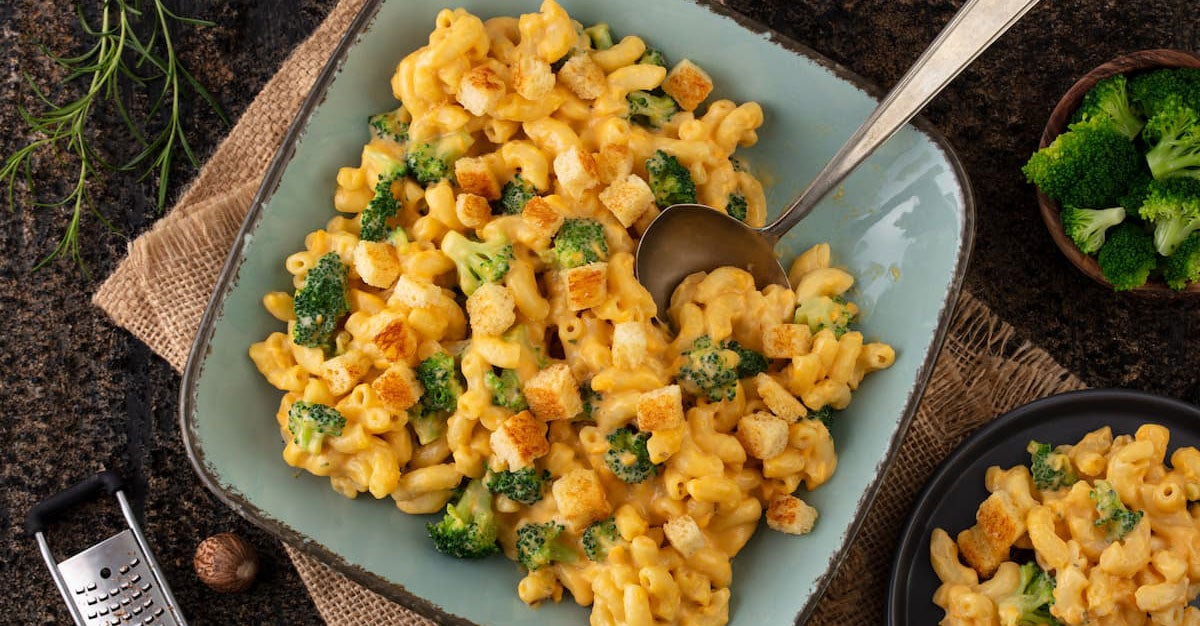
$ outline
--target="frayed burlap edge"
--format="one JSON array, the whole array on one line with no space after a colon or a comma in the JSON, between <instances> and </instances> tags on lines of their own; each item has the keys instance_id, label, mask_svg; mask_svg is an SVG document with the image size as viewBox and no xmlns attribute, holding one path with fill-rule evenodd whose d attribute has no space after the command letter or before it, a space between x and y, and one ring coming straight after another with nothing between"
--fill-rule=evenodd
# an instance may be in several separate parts
<instances>
[{"instance_id":1,"label":"frayed burlap edge","mask_svg":"<svg viewBox=\"0 0 1200 626\"><path fill-rule=\"evenodd\" d=\"M256 98L171 212L152 229L130 244L128 256L93 297L93 302L178 369L182 370L201 317L225 257L269 163L321 69L364 0L343 0L309 39L298 47ZM1001 412L1034 399L1084 386L1041 350L1015 339L1013 329L995 317L985 305L963 294L929 386L886 480L888 487L875 504L839 573L835 576L810 623L822 626L880 623L887 575L897 533L917 492L934 468L966 435ZM324 620L335 626L425 625L431 622L341 576L309 556L285 545Z\"/></svg>"}]
</instances>

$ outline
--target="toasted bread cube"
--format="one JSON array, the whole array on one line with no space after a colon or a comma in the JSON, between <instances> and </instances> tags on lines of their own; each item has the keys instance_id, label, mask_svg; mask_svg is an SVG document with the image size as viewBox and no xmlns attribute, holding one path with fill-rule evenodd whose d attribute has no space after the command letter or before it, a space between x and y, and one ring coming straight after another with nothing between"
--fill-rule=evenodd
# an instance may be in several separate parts
<instances>
[{"instance_id":1,"label":"toasted bread cube","mask_svg":"<svg viewBox=\"0 0 1200 626\"><path fill-rule=\"evenodd\" d=\"M687 559L707 545L707 540L695 520L689 514L671 519L663 526L663 531L669 543Z\"/></svg>"},{"instance_id":2,"label":"toasted bread cube","mask_svg":"<svg viewBox=\"0 0 1200 626\"><path fill-rule=\"evenodd\" d=\"M401 274L396 280L392 295L388 299L388 304L399 304L410 309L421 309L436 306L440 295L440 288L429 282L422 280L417 280L405 274Z\"/></svg>"},{"instance_id":3,"label":"toasted bread cube","mask_svg":"<svg viewBox=\"0 0 1200 626\"><path fill-rule=\"evenodd\" d=\"M560 515L574 530L581 530L591 523L608 517L612 510L598 476L594 470L578 468L568 472L556 480L552 486L552 493Z\"/></svg>"},{"instance_id":4,"label":"toasted bread cube","mask_svg":"<svg viewBox=\"0 0 1200 626\"><path fill-rule=\"evenodd\" d=\"M535 56L529 55L522 55L514 65L512 73L512 79L514 88L521 97L530 100L538 100L548 95L555 86L556 79L549 63Z\"/></svg>"},{"instance_id":5,"label":"toasted bread cube","mask_svg":"<svg viewBox=\"0 0 1200 626\"><path fill-rule=\"evenodd\" d=\"M676 101L682 110L693 111L706 99L713 89L713 82L710 76L702 69L686 58L678 63L666 76L661 88Z\"/></svg>"},{"instance_id":6,"label":"toasted bread cube","mask_svg":"<svg viewBox=\"0 0 1200 626\"><path fill-rule=\"evenodd\" d=\"M554 172L560 184L570 196L578 197L599 184L599 174L595 158L589 153L581 150L575 145L565 151L558 154L553 161Z\"/></svg>"},{"instance_id":7,"label":"toasted bread cube","mask_svg":"<svg viewBox=\"0 0 1200 626\"><path fill-rule=\"evenodd\" d=\"M539 372L524 383L523 392L531 411L539 418L545 421L550 421L573 418L583 411L583 407L578 385L567 364L557 363Z\"/></svg>"},{"instance_id":8,"label":"toasted bread cube","mask_svg":"<svg viewBox=\"0 0 1200 626\"><path fill-rule=\"evenodd\" d=\"M633 157L628 147L621 144L605 144L600 149L595 158L599 175L602 182L609 184L623 179L632 174L633 166Z\"/></svg>"},{"instance_id":9,"label":"toasted bread cube","mask_svg":"<svg viewBox=\"0 0 1200 626\"><path fill-rule=\"evenodd\" d=\"M627 228L633 225L654 203L654 195L647 182L635 174L629 174L626 178L615 181L599 194L599 198L603 204L618 220L621 224Z\"/></svg>"},{"instance_id":10,"label":"toasted bread cube","mask_svg":"<svg viewBox=\"0 0 1200 626\"><path fill-rule=\"evenodd\" d=\"M811 350L812 340L812 332L806 324L777 324L766 327L763 332L763 339L764 355L770 358L789 358L806 354Z\"/></svg>"},{"instance_id":11,"label":"toasted bread cube","mask_svg":"<svg viewBox=\"0 0 1200 626\"><path fill-rule=\"evenodd\" d=\"M385 242L359 241L355 247L353 255L354 268L364 282L373 287L382 288L390 287L396 280L399 275L401 268L393 245Z\"/></svg>"},{"instance_id":12,"label":"toasted bread cube","mask_svg":"<svg viewBox=\"0 0 1200 626\"><path fill-rule=\"evenodd\" d=\"M612 351L613 362L617 367L629 369L636 367L643 362L647 349L647 338L644 326L642 322L617 322L614 327L611 353Z\"/></svg>"},{"instance_id":13,"label":"toasted bread cube","mask_svg":"<svg viewBox=\"0 0 1200 626\"><path fill-rule=\"evenodd\" d=\"M799 418L807 415L807 410L799 400L790 393L777 381L766 373L760 373L755 378L756 389L759 396L774 415L789 423L796 422Z\"/></svg>"},{"instance_id":14,"label":"toasted bread cube","mask_svg":"<svg viewBox=\"0 0 1200 626\"><path fill-rule=\"evenodd\" d=\"M349 393L369 371L371 367L371 360L367 355L358 350L351 349L340 355L325 361L321 368L321 376L331 393L337 397Z\"/></svg>"},{"instance_id":15,"label":"toasted bread cube","mask_svg":"<svg viewBox=\"0 0 1200 626\"><path fill-rule=\"evenodd\" d=\"M398 317L388 322L373 336L372 341L386 360L393 361L411 362L416 355L420 340L418 334L407 322L404 318Z\"/></svg>"},{"instance_id":16,"label":"toasted bread cube","mask_svg":"<svg viewBox=\"0 0 1200 626\"><path fill-rule=\"evenodd\" d=\"M424 391L413 370L406 363L394 363L371 383L371 387L388 408L393 411L405 411L415 405Z\"/></svg>"},{"instance_id":17,"label":"toasted bread cube","mask_svg":"<svg viewBox=\"0 0 1200 626\"><path fill-rule=\"evenodd\" d=\"M534 460L547 454L550 448L546 435L547 429L546 424L528 411L522 411L504 420L498 429L491 434L490 441L493 455L511 471L526 468L533 464Z\"/></svg>"},{"instance_id":18,"label":"toasted bread cube","mask_svg":"<svg viewBox=\"0 0 1200 626\"><path fill-rule=\"evenodd\" d=\"M568 305L570 310L577 311L599 306L607 296L607 262L597 262L567 270L562 273L566 288Z\"/></svg>"},{"instance_id":19,"label":"toasted bread cube","mask_svg":"<svg viewBox=\"0 0 1200 626\"><path fill-rule=\"evenodd\" d=\"M522 213L523 220L541 237L550 237L560 228L564 220L563 214L555 207L553 202L542 196L535 196L526 203Z\"/></svg>"},{"instance_id":20,"label":"toasted bread cube","mask_svg":"<svg viewBox=\"0 0 1200 626\"><path fill-rule=\"evenodd\" d=\"M818 515L817 510L800 499L791 495L778 495L773 498L768 507L766 514L768 527L779 532L797 535L808 534L813 528Z\"/></svg>"},{"instance_id":21,"label":"toasted bread cube","mask_svg":"<svg viewBox=\"0 0 1200 626\"><path fill-rule=\"evenodd\" d=\"M481 116L493 109L504 96L507 88L503 79L493 68L483 65L472 68L461 77L457 99L463 107L476 116Z\"/></svg>"},{"instance_id":22,"label":"toasted bread cube","mask_svg":"<svg viewBox=\"0 0 1200 626\"><path fill-rule=\"evenodd\" d=\"M559 70L558 79L577 96L583 100L592 100L603 94L607 86L607 79L602 68L586 54L579 54L570 58Z\"/></svg>"},{"instance_id":23,"label":"toasted bread cube","mask_svg":"<svg viewBox=\"0 0 1200 626\"><path fill-rule=\"evenodd\" d=\"M772 414L764 412L756 412L742 417L738 422L736 436L748 454L759 459L768 459L778 455L786 448L788 441L788 423Z\"/></svg>"},{"instance_id":24,"label":"toasted bread cube","mask_svg":"<svg viewBox=\"0 0 1200 626\"><path fill-rule=\"evenodd\" d=\"M637 426L640 431L657 431L675 428L683 424L684 416L681 389L679 385L670 385L665 387L641 394L637 404Z\"/></svg>"},{"instance_id":25,"label":"toasted bread cube","mask_svg":"<svg viewBox=\"0 0 1200 626\"><path fill-rule=\"evenodd\" d=\"M455 179L462 192L479 196L491 200L499 200L501 193L501 188L486 159L479 157L463 157L455 161Z\"/></svg>"},{"instance_id":26,"label":"toasted bread cube","mask_svg":"<svg viewBox=\"0 0 1200 626\"><path fill-rule=\"evenodd\" d=\"M977 524L959 534L957 542L961 553L968 564L982 577L990 577L1003 561L1007 560L1012 546L1026 531L1024 519L1008 494L1002 491L992 493L980 506L976 516Z\"/></svg>"},{"instance_id":27,"label":"toasted bread cube","mask_svg":"<svg viewBox=\"0 0 1200 626\"><path fill-rule=\"evenodd\" d=\"M501 334L515 323L515 299L507 287L498 283L485 283L476 289L474 293L467 298L466 307L472 330L476 335L487 336L493 336Z\"/></svg>"},{"instance_id":28,"label":"toasted bread cube","mask_svg":"<svg viewBox=\"0 0 1200 626\"><path fill-rule=\"evenodd\" d=\"M491 220L491 208L489 202L483 196L470 193L461 193L456 198L456 215L459 221L468 228L479 229L486 225Z\"/></svg>"}]
</instances>

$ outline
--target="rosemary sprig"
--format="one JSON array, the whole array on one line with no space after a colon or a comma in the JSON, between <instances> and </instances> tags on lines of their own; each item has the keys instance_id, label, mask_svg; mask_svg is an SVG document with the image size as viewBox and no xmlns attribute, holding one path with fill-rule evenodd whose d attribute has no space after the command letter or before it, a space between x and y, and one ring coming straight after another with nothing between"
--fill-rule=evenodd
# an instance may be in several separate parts
<instances>
[{"instance_id":1,"label":"rosemary sprig","mask_svg":"<svg viewBox=\"0 0 1200 626\"><path fill-rule=\"evenodd\" d=\"M116 229L95 207L88 192L90 182L104 170L141 171L139 181L157 173L157 205L160 211L165 206L173 161L178 148L194 168L199 165L187 139L182 117L182 103L188 89L200 96L225 123L229 123L218 103L177 58L171 29L178 24L209 26L211 22L176 15L159 0L147 0L148 9L142 8L143 0L100 0L99 26L90 24L81 5L76 8L84 33L95 41L87 51L76 57L57 57L42 50L69 73L63 82L87 81L83 94L66 104L58 105L26 74L26 82L44 110L35 114L22 104L18 111L36 138L4 158L0 171L0 180L6 183L9 208L15 207L17 181L23 178L30 193L33 189L33 158L42 149L52 149L78 165L73 186L57 201L32 203L41 208L69 207L72 216L55 249L34 267L38 269L57 257L69 255L82 267L80 244L81 224L86 209L111 231ZM89 124L96 109L110 105L141 149L128 163L111 164L91 145ZM123 90L127 87L149 89L157 85L160 91L139 124L126 106ZM145 130L161 117L160 128L151 135Z\"/></svg>"}]
</instances>

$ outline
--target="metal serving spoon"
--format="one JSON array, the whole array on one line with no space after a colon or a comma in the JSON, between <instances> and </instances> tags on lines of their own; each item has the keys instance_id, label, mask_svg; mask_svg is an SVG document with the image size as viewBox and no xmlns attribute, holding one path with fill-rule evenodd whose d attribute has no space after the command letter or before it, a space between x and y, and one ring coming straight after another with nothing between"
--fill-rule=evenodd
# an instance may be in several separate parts
<instances>
[{"instance_id":1,"label":"metal serving spoon","mask_svg":"<svg viewBox=\"0 0 1200 626\"><path fill-rule=\"evenodd\" d=\"M1039 0L971 0L957 14L870 116L779 218L763 228L753 228L718 210L700 204L681 204L668 207L652 222L639 242L636 258L636 276L652 295L660 317L664 322L673 291L687 275L724 266L742 267L751 273L760 289L770 284L789 285L786 271L773 249L777 242L864 160L913 117L955 77L1036 4Z\"/></svg>"}]
</instances>

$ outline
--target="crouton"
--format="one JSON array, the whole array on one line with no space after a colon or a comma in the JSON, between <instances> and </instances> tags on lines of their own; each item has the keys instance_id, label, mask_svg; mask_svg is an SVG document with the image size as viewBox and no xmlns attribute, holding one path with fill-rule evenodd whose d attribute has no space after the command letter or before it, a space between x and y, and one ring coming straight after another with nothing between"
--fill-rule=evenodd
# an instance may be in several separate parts
<instances>
[{"instance_id":1,"label":"crouton","mask_svg":"<svg viewBox=\"0 0 1200 626\"><path fill-rule=\"evenodd\" d=\"M475 116L481 116L491 111L499 102L506 92L506 86L501 76L493 69L485 65L481 65L471 69L462 76L457 95L458 102Z\"/></svg>"},{"instance_id":2,"label":"crouton","mask_svg":"<svg viewBox=\"0 0 1200 626\"><path fill-rule=\"evenodd\" d=\"M402 318L397 317L386 324L373 336L372 341L386 360L393 361L411 362L416 355L420 340L416 331Z\"/></svg>"},{"instance_id":3,"label":"crouton","mask_svg":"<svg viewBox=\"0 0 1200 626\"><path fill-rule=\"evenodd\" d=\"M354 250L353 259L355 270L366 284L377 288L388 288L394 283L399 275L401 267L393 245L387 242L359 241L356 245Z\"/></svg>"},{"instance_id":4,"label":"crouton","mask_svg":"<svg viewBox=\"0 0 1200 626\"><path fill-rule=\"evenodd\" d=\"M961 553L968 564L982 577L990 577L1003 561L1007 560L1012 546L1024 533L1026 529L1024 520L1016 506L1006 492L993 492L979 507L976 517L977 524L959 534L957 541Z\"/></svg>"},{"instance_id":5,"label":"crouton","mask_svg":"<svg viewBox=\"0 0 1200 626\"><path fill-rule=\"evenodd\" d=\"M567 270L562 273L567 295L568 308L573 311L578 311L601 305L607 296L607 262L597 262Z\"/></svg>"},{"instance_id":6,"label":"crouton","mask_svg":"<svg viewBox=\"0 0 1200 626\"><path fill-rule=\"evenodd\" d=\"M693 518L689 515L684 515L672 519L663 525L663 531L669 543L687 559L698 551L706 547L707 541L703 533Z\"/></svg>"},{"instance_id":7,"label":"crouton","mask_svg":"<svg viewBox=\"0 0 1200 626\"><path fill-rule=\"evenodd\" d=\"M546 424L527 411L522 411L503 421L498 429L491 434L490 441L493 455L511 471L529 467L535 459L547 454L550 448L546 435Z\"/></svg>"},{"instance_id":8,"label":"crouton","mask_svg":"<svg viewBox=\"0 0 1200 626\"><path fill-rule=\"evenodd\" d=\"M681 389L679 385L671 385L641 394L637 404L637 426L640 431L657 431L675 428L683 424L684 416L682 401Z\"/></svg>"},{"instance_id":9,"label":"crouton","mask_svg":"<svg viewBox=\"0 0 1200 626\"><path fill-rule=\"evenodd\" d=\"M769 375L765 373L759 373L755 378L756 389L759 396L774 415L789 423L794 422L807 415L807 411L801 402L785 389L782 385Z\"/></svg>"},{"instance_id":10,"label":"crouton","mask_svg":"<svg viewBox=\"0 0 1200 626\"><path fill-rule=\"evenodd\" d=\"M457 184L464 193L474 194L490 200L498 200L501 195L501 188L486 159L479 157L463 157L455 161L454 165Z\"/></svg>"},{"instance_id":11,"label":"crouton","mask_svg":"<svg viewBox=\"0 0 1200 626\"><path fill-rule=\"evenodd\" d=\"M806 354L811 350L812 340L811 330L804 324L777 324L766 327L763 332L763 353L769 358L789 358Z\"/></svg>"},{"instance_id":12,"label":"crouton","mask_svg":"<svg viewBox=\"0 0 1200 626\"><path fill-rule=\"evenodd\" d=\"M710 76L702 69L687 58L678 63L666 76L662 85L662 89L675 100L682 110L689 111L694 111L700 103L706 99L713 89L713 82Z\"/></svg>"},{"instance_id":13,"label":"crouton","mask_svg":"<svg viewBox=\"0 0 1200 626\"><path fill-rule=\"evenodd\" d=\"M527 201L522 212L522 219L541 237L550 237L560 228L564 220L564 216L555 206L554 198L535 196Z\"/></svg>"},{"instance_id":14,"label":"crouton","mask_svg":"<svg viewBox=\"0 0 1200 626\"><path fill-rule=\"evenodd\" d=\"M388 304L399 304L410 309L421 309L435 306L441 294L440 288L432 283L421 280L416 280L405 274L401 274L396 280L392 295L388 299Z\"/></svg>"},{"instance_id":15,"label":"crouton","mask_svg":"<svg viewBox=\"0 0 1200 626\"><path fill-rule=\"evenodd\" d=\"M586 54L580 54L571 57L559 70L558 77L566 87L582 100L592 100L603 94L607 86L607 80L603 69Z\"/></svg>"},{"instance_id":16,"label":"crouton","mask_svg":"<svg viewBox=\"0 0 1200 626\"><path fill-rule=\"evenodd\" d=\"M625 227L631 227L654 203L654 195L647 182L635 174L629 174L626 178L614 181L598 195L602 203L618 220Z\"/></svg>"},{"instance_id":17,"label":"crouton","mask_svg":"<svg viewBox=\"0 0 1200 626\"><path fill-rule=\"evenodd\" d=\"M578 468L568 472L556 480L552 486L552 493L560 515L567 524L577 531L584 529L591 523L608 517L612 510L598 476L594 470Z\"/></svg>"},{"instance_id":18,"label":"crouton","mask_svg":"<svg viewBox=\"0 0 1200 626\"><path fill-rule=\"evenodd\" d=\"M323 362L321 369L321 376L331 393L337 397L349 393L368 372L372 364L370 358L362 352L358 350L351 349L340 355Z\"/></svg>"},{"instance_id":19,"label":"crouton","mask_svg":"<svg viewBox=\"0 0 1200 626\"><path fill-rule=\"evenodd\" d=\"M583 408L578 385L567 364L557 363L539 372L524 383L523 392L531 411L542 420L549 421L573 418L582 412Z\"/></svg>"},{"instance_id":20,"label":"crouton","mask_svg":"<svg viewBox=\"0 0 1200 626\"><path fill-rule=\"evenodd\" d=\"M595 157L598 173L602 182L609 184L623 179L632 174L633 158L628 147L621 144L604 144Z\"/></svg>"},{"instance_id":21,"label":"crouton","mask_svg":"<svg viewBox=\"0 0 1200 626\"><path fill-rule=\"evenodd\" d=\"M515 90L522 97L528 100L538 100L546 96L553 90L556 80L551 68L548 63L534 56L522 55L513 66L512 79Z\"/></svg>"},{"instance_id":22,"label":"crouton","mask_svg":"<svg viewBox=\"0 0 1200 626\"><path fill-rule=\"evenodd\" d=\"M416 404L423 392L423 387L416 377L413 369L404 363L394 363L371 383L371 387L383 402L387 408L393 411L405 411Z\"/></svg>"},{"instance_id":23,"label":"crouton","mask_svg":"<svg viewBox=\"0 0 1200 626\"><path fill-rule=\"evenodd\" d=\"M486 225L491 220L491 208L487 199L482 196L471 193L462 193L456 196L456 216L461 223L468 228L479 229Z\"/></svg>"},{"instance_id":24,"label":"crouton","mask_svg":"<svg viewBox=\"0 0 1200 626\"><path fill-rule=\"evenodd\" d=\"M590 153L581 150L577 147L572 147L556 155L553 162L553 170L561 186L570 196L578 197L599 184L599 175L596 161Z\"/></svg>"},{"instance_id":25,"label":"crouton","mask_svg":"<svg viewBox=\"0 0 1200 626\"><path fill-rule=\"evenodd\" d=\"M742 417L738 422L736 436L748 454L759 459L769 459L779 454L786 448L789 436L788 423L772 414L764 412L757 412Z\"/></svg>"},{"instance_id":26,"label":"crouton","mask_svg":"<svg viewBox=\"0 0 1200 626\"><path fill-rule=\"evenodd\" d=\"M476 335L491 336L498 335L506 331L515 321L515 299L507 287L498 283L485 283L467 298L466 307L472 330Z\"/></svg>"},{"instance_id":27,"label":"crouton","mask_svg":"<svg viewBox=\"0 0 1200 626\"><path fill-rule=\"evenodd\" d=\"M789 495L777 495L771 501L766 512L766 519L768 527L779 532L797 535L808 534L813 528L818 515L817 510L795 496Z\"/></svg>"},{"instance_id":28,"label":"crouton","mask_svg":"<svg viewBox=\"0 0 1200 626\"><path fill-rule=\"evenodd\" d=\"M643 363L647 348L647 336L642 322L617 322L614 327L611 351L614 365L621 368L631 369Z\"/></svg>"}]
</instances>

